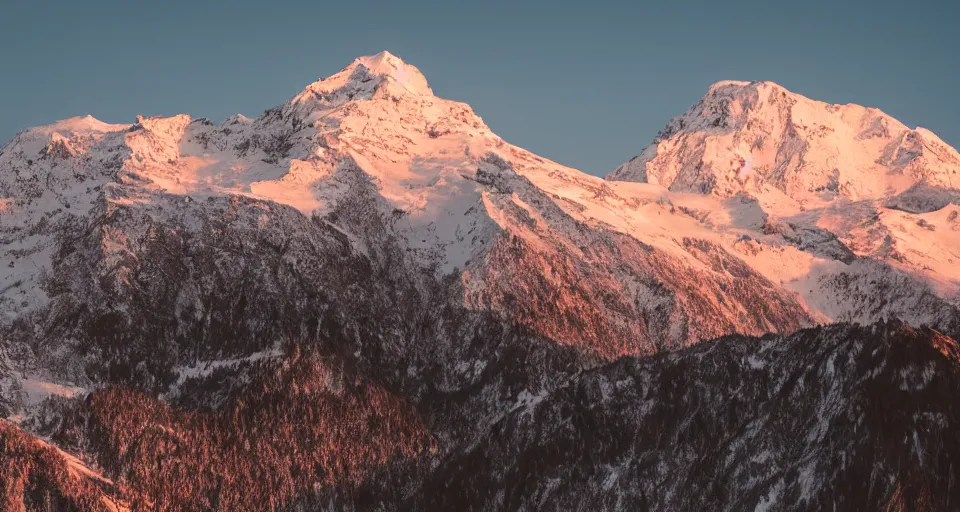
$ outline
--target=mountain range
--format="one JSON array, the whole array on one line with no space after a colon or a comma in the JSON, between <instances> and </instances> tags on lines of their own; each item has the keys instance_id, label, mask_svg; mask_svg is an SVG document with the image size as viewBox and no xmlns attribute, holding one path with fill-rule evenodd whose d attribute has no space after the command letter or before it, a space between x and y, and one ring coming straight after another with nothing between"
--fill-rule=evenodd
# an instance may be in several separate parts
<instances>
[{"instance_id":1,"label":"mountain range","mask_svg":"<svg viewBox=\"0 0 960 512\"><path fill-rule=\"evenodd\" d=\"M602 179L547 160L500 139L468 105L436 97L418 69L388 52L361 58L252 120L238 114L218 123L179 114L112 126L88 116L24 130L0 150L0 417L0 472L5 510L671 510L948 510L959 506L952 470L960 452L950 433L958 423L952 397L960 388L960 154L925 128L910 129L877 109L815 102L769 82L719 82L632 159Z\"/></svg>"}]
</instances>

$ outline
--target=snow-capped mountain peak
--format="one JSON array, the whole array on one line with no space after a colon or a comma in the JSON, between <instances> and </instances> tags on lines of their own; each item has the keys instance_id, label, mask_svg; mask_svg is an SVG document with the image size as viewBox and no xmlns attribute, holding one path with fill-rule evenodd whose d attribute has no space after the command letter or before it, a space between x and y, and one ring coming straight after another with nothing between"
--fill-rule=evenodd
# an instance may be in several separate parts
<instances>
[{"instance_id":1,"label":"snow-capped mountain peak","mask_svg":"<svg viewBox=\"0 0 960 512\"><path fill-rule=\"evenodd\" d=\"M711 86L705 96L682 115L672 119L643 152L611 173L607 179L656 183L677 191L705 193L726 197L742 193L755 195L768 191L778 191L794 199L814 202L841 197L854 200L891 197L920 182L939 187L960 188L960 155L928 130L912 130L882 111L853 104L839 105L812 100L769 81L722 81Z\"/></svg>"},{"instance_id":2,"label":"snow-capped mountain peak","mask_svg":"<svg viewBox=\"0 0 960 512\"><path fill-rule=\"evenodd\" d=\"M400 58L386 51L382 51L376 55L360 57L334 75L320 79L306 87L306 89L291 100L293 105L308 105L321 108L336 107L348 101L372 98L375 92L386 86L394 96L404 95L433 96L433 92L422 73L414 66L405 62Z\"/></svg>"},{"instance_id":3,"label":"snow-capped mountain peak","mask_svg":"<svg viewBox=\"0 0 960 512\"><path fill-rule=\"evenodd\" d=\"M29 131L46 134L51 134L55 132L68 137L75 135L98 134L125 129L130 126L123 124L112 124L103 122L88 114L87 115L74 117L55 122L50 124L29 129Z\"/></svg>"},{"instance_id":4,"label":"snow-capped mountain peak","mask_svg":"<svg viewBox=\"0 0 960 512\"><path fill-rule=\"evenodd\" d=\"M44 156L50 151L62 147L82 151L93 142L108 133L117 132L128 129L131 125L123 124L111 124L103 122L90 115L69 118L45 125L29 128L18 133L11 141L0 147L0 155L7 153L14 153L32 155L42 151Z\"/></svg>"},{"instance_id":5,"label":"snow-capped mountain peak","mask_svg":"<svg viewBox=\"0 0 960 512\"><path fill-rule=\"evenodd\" d=\"M416 67L405 62L399 57L385 50L375 55L360 57L354 61L356 65L366 67L371 75L382 77L388 77L395 81L411 93L428 95L432 95L433 91L429 86L426 79Z\"/></svg>"}]
</instances>

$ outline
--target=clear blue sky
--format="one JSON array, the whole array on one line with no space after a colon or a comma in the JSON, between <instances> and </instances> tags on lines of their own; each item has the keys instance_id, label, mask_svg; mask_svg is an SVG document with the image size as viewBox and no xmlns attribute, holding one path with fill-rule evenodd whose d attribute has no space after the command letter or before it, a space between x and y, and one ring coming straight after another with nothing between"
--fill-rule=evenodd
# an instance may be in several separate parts
<instances>
[{"instance_id":1,"label":"clear blue sky","mask_svg":"<svg viewBox=\"0 0 960 512\"><path fill-rule=\"evenodd\" d=\"M954 146L960 145L960 4L959 0L661 1L443 2L361 1L197 1L0 0L0 145L22 128L86 113L108 122L131 122L135 115L189 114L219 120L237 112L252 116L289 98L314 79L335 73L357 56L388 50L423 70L437 95L469 103L503 138L553 160L601 175L640 151L670 118L701 98L710 83L724 79L773 80L794 91L822 101L877 106L910 126L926 126Z\"/></svg>"}]
</instances>

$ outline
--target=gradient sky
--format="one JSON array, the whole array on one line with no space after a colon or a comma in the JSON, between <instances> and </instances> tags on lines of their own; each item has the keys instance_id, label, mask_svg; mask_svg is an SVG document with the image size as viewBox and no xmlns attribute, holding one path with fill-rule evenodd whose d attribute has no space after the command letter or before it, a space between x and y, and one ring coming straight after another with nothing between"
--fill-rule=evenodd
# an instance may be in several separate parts
<instances>
[{"instance_id":1,"label":"gradient sky","mask_svg":"<svg viewBox=\"0 0 960 512\"><path fill-rule=\"evenodd\" d=\"M960 31L960 0L705 1L399 2L202 1L1 1L0 12L0 145L24 128L86 113L108 122L133 122L135 115L189 114L219 121L236 112L252 117L292 96L316 78L337 72L355 57L388 50L421 69L437 95L469 103L498 135L538 154L594 174L604 174L640 151L667 121L697 101L711 83L724 79L771 80L811 98L837 103L856 103L880 108L910 126L925 126L954 146L960 145Z\"/></svg>"}]
</instances>

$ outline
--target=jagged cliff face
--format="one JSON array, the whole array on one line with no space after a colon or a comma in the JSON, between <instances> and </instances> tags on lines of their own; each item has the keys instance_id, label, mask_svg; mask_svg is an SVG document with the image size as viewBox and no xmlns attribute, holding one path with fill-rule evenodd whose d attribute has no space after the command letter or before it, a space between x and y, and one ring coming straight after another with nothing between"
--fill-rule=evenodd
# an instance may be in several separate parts
<instances>
[{"instance_id":1,"label":"jagged cliff face","mask_svg":"<svg viewBox=\"0 0 960 512\"><path fill-rule=\"evenodd\" d=\"M538 157L495 136L467 105L435 97L418 69L385 52L360 59L253 120L237 115L218 124L184 115L110 126L87 116L23 131L0 151L0 414L68 449L113 479L107 491L133 509L378 509L427 508L452 505L452 498L434 491L444 478L465 478L466 464L482 453L506 463L509 453L525 453L530 436L561 439L581 432L513 427L500 442L497 437L548 396L579 410L585 397L571 391L599 371L641 376L659 371L664 359L645 356L676 351L727 334L791 333L818 323L900 318L955 336L960 332L957 298L960 227L952 190L924 173L920 159L953 154L946 146L904 162L893 192L854 202L836 193L812 207L781 201L789 187L761 194L748 187L703 195L667 184L604 181ZM558 495L550 480L508 496L476 494L469 508L554 507L616 506L583 489L580 503ZM690 145L719 147L701 136L746 137L752 107L726 84L713 90L729 96L723 122L688 134ZM670 392L687 405L715 381L731 380L711 396L747 408L735 394L742 368L730 363L680 383ZM54 481L77 510L97 509L84 499L91 484L103 488L86 467L78 479ZM623 502L683 510L692 504L634 486ZM637 419L629 393L602 406L623 417L623 430L655 428ZM770 365L785 373L790 358L819 357L816 344L788 340L791 352ZM833 347L846 335L862 341L873 334L840 330L810 331L805 336ZM715 350L747 353L760 345L744 338L727 348L686 351L676 357L699 361ZM583 460L557 459L573 481L598 469ZM754 488L715 500L719 507L746 504L758 491ZM925 331L909 335L938 346L949 342ZM769 408L799 417L810 412L775 403ZM505 480L477 469L491 490ZM681 458L669 474L695 471Z\"/></svg>"}]
</instances>

